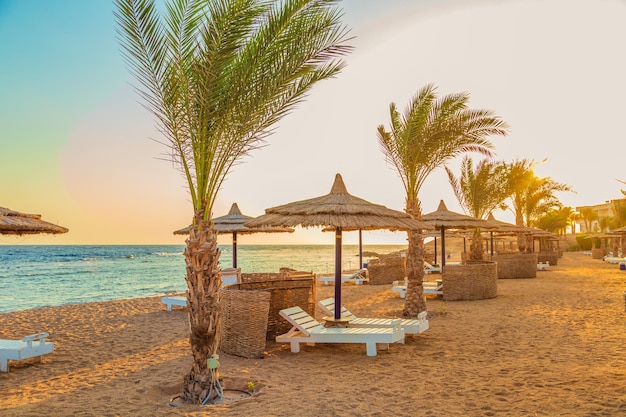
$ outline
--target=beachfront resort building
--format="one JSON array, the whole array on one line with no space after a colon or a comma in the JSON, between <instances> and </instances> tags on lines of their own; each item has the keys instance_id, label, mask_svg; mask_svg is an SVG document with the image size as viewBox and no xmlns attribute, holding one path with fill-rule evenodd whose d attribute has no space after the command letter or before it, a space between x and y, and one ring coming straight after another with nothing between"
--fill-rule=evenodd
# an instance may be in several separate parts
<instances>
[{"instance_id":1,"label":"beachfront resort building","mask_svg":"<svg viewBox=\"0 0 626 417\"><path fill-rule=\"evenodd\" d=\"M580 206L576 207L576 210L581 216L576 222L581 233L593 233L606 232L610 230L612 221L621 215L624 211L626 207L626 198L621 199L608 200L604 203L591 206Z\"/></svg>"}]
</instances>

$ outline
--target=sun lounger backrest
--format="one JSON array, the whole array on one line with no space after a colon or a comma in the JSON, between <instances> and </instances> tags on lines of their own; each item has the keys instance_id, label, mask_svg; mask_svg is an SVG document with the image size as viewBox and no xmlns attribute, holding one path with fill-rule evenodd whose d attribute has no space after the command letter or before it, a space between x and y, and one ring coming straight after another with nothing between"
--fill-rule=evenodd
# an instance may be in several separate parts
<instances>
[{"instance_id":1,"label":"sun lounger backrest","mask_svg":"<svg viewBox=\"0 0 626 417\"><path fill-rule=\"evenodd\" d=\"M335 307L335 299L332 297L321 300L318 303L325 313L330 315L334 315ZM342 306L341 309L341 317L345 318L348 317L353 318L357 317L352 313L346 307Z\"/></svg>"},{"instance_id":2,"label":"sun lounger backrest","mask_svg":"<svg viewBox=\"0 0 626 417\"><path fill-rule=\"evenodd\" d=\"M299 307L294 307L286 309L280 311L279 314L288 321L296 328L309 337L311 331L313 331L317 328L322 328L324 327L306 312Z\"/></svg>"}]
</instances>

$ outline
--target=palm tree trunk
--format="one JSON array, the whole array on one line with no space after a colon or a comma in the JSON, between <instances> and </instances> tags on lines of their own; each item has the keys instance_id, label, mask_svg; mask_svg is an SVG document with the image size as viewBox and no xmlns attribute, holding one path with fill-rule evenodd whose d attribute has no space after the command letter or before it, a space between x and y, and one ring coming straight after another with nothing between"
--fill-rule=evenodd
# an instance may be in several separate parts
<instances>
[{"instance_id":1,"label":"palm tree trunk","mask_svg":"<svg viewBox=\"0 0 626 417\"><path fill-rule=\"evenodd\" d=\"M481 231L480 229L474 229L470 247L470 253L469 260L475 261L483 259L483 251Z\"/></svg>"},{"instance_id":2,"label":"palm tree trunk","mask_svg":"<svg viewBox=\"0 0 626 417\"><path fill-rule=\"evenodd\" d=\"M404 310L403 311L403 317L408 318L414 318L421 312L426 310L426 302L423 291L424 263L424 245L423 236L421 230L412 231L408 230L408 247L406 261L407 279L408 279ZM407 201L407 207L406 212L411 215L414 219L420 221L422 217L420 204L417 200L411 202Z\"/></svg>"},{"instance_id":3,"label":"palm tree trunk","mask_svg":"<svg viewBox=\"0 0 626 417\"><path fill-rule=\"evenodd\" d=\"M183 399L188 403L198 404L204 401L211 402L213 398L206 399L210 394L212 398L217 396L218 373L207 368L207 359L217 352L220 339L220 296L221 278L218 264L219 256L219 250L217 244L217 236L211 221L203 220L203 210L199 210L195 215L194 225L190 233L184 253L186 261L186 279L188 287L188 298L190 333L190 344L193 357L193 362L191 370L184 378Z\"/></svg>"}]
</instances>

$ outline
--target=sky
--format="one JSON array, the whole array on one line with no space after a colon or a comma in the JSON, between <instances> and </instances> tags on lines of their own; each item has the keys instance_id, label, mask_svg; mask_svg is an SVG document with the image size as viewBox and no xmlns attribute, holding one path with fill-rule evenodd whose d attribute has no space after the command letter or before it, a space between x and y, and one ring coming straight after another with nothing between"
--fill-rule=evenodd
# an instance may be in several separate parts
<instances>
[{"instance_id":1,"label":"sky","mask_svg":"<svg viewBox=\"0 0 626 417\"><path fill-rule=\"evenodd\" d=\"M393 102L402 111L420 88L432 82L440 95L467 91L470 107L492 110L512 126L508 137L491 137L497 159L508 162L523 158L541 161L535 173L569 185L576 191L557 194L564 206L593 205L621 197L619 180L626 180L623 125L626 93L626 1L622 0L384 0L345 0L340 3L356 49L346 57L347 67L335 78L315 85L307 100L279 123L265 145L233 168L218 195L213 216L225 215L234 201L245 215L258 216L267 208L329 193L336 173L341 173L349 193L396 210L404 210L405 192L395 167L386 163L375 132L379 124L389 128L389 105ZM42 214L42 218L70 229L68 234L13 237L0 235L0 244L184 244L184 238L171 233L191 222L193 211L184 179L169 161L152 117L142 106L133 86L137 84L124 63L116 36L113 0L0 0L0 206L23 212ZM419 193L424 213L434 211L442 199L450 210L462 212L442 167L433 172ZM334 235L313 227L290 234L243 235L238 244L334 244ZM363 243L406 243L406 233L380 231L363 233ZM511 211L493 213L498 220L514 221ZM358 243L357 232L344 233L344 243ZM461 157L448 164L458 174ZM230 243L229 235L219 239L219 243Z\"/></svg>"}]
</instances>

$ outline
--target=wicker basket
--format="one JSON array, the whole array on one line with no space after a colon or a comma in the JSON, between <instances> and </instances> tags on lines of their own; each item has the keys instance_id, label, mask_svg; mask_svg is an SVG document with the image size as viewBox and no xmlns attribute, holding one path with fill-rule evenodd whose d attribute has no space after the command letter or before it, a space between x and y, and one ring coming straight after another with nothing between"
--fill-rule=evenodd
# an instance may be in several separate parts
<instances>
[{"instance_id":1,"label":"wicker basket","mask_svg":"<svg viewBox=\"0 0 626 417\"><path fill-rule=\"evenodd\" d=\"M606 255L605 251L606 252L604 248L592 248L591 253L592 251L592 259L601 259Z\"/></svg>"},{"instance_id":2,"label":"wicker basket","mask_svg":"<svg viewBox=\"0 0 626 417\"><path fill-rule=\"evenodd\" d=\"M370 260L367 267L370 285L378 285L391 284L395 281L403 280L406 275L406 258L401 256L390 256L382 258Z\"/></svg>"},{"instance_id":3,"label":"wicker basket","mask_svg":"<svg viewBox=\"0 0 626 417\"><path fill-rule=\"evenodd\" d=\"M268 281L246 282L225 287L224 292L233 290L250 291L262 291L267 292L270 296L269 300L268 315L266 321L266 339L271 340L277 336L286 332L291 328L288 322L279 316L279 311L283 309L298 306L312 315L315 313L315 278L312 274L308 277L296 278L288 278Z\"/></svg>"},{"instance_id":4,"label":"wicker basket","mask_svg":"<svg viewBox=\"0 0 626 417\"><path fill-rule=\"evenodd\" d=\"M538 255L538 262L542 263L549 262L550 265L553 266L557 265L558 259L558 254L555 250L554 252L539 252Z\"/></svg>"},{"instance_id":5,"label":"wicker basket","mask_svg":"<svg viewBox=\"0 0 626 417\"><path fill-rule=\"evenodd\" d=\"M222 337L220 347L221 351L225 353L248 358L260 358L264 355L271 293L267 291L249 291L228 288L222 291Z\"/></svg>"},{"instance_id":6,"label":"wicker basket","mask_svg":"<svg viewBox=\"0 0 626 417\"><path fill-rule=\"evenodd\" d=\"M497 267L497 263L492 261L471 261L466 264L452 265L445 265L443 268L443 292L442 299L451 301L464 300L477 300L493 298L497 297L497 282L498 276Z\"/></svg>"},{"instance_id":7,"label":"wicker basket","mask_svg":"<svg viewBox=\"0 0 626 417\"><path fill-rule=\"evenodd\" d=\"M493 261L497 262L497 273L499 279L530 278L535 278L537 275L537 271L538 255L535 253L526 254L522 253L517 253L515 254L497 254L492 256Z\"/></svg>"}]
</instances>

